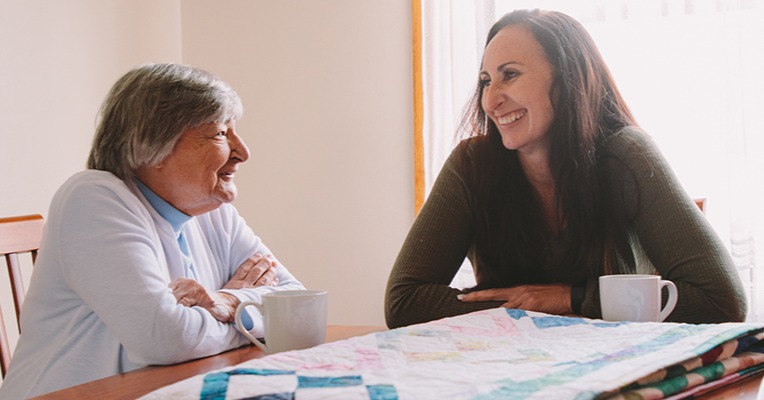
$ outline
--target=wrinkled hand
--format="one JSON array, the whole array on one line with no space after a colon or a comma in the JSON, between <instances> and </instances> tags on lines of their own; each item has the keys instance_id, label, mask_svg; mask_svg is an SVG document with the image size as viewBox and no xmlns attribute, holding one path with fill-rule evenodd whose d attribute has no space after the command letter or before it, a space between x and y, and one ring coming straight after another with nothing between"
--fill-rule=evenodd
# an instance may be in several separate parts
<instances>
[{"instance_id":1,"label":"wrinkled hand","mask_svg":"<svg viewBox=\"0 0 764 400\"><path fill-rule=\"evenodd\" d=\"M278 280L276 271L278 264L271 254L264 256L258 253L248 259L238 267L232 278L225 284L224 289L233 289L252 288L262 286L278 286Z\"/></svg>"},{"instance_id":2,"label":"wrinkled hand","mask_svg":"<svg viewBox=\"0 0 764 400\"><path fill-rule=\"evenodd\" d=\"M462 301L466 302L500 300L505 302L501 307L519 309L542 312L552 314L570 314L572 310L570 299L571 285L549 284L551 285L523 285L507 288L499 288L482 290L460 295L457 297Z\"/></svg>"},{"instance_id":3,"label":"wrinkled hand","mask_svg":"<svg viewBox=\"0 0 764 400\"><path fill-rule=\"evenodd\" d=\"M184 306L189 307L198 306L207 309L214 318L219 321L225 323L229 323L233 321L236 308L239 302L236 297L226 293L220 292L211 292L195 280L181 277L176 279L169 284L171 290L178 303Z\"/></svg>"},{"instance_id":4,"label":"wrinkled hand","mask_svg":"<svg viewBox=\"0 0 764 400\"><path fill-rule=\"evenodd\" d=\"M235 296L224 292L211 292L195 280L187 278L178 278L169 284L177 303L187 307L199 306L208 310L216 320L226 323L233 322L236 309L240 302ZM238 267L232 278L224 285L223 289L233 289L252 288L262 286L278 286L278 281L276 270L278 265L271 255L265 256L257 254L248 259Z\"/></svg>"}]
</instances>

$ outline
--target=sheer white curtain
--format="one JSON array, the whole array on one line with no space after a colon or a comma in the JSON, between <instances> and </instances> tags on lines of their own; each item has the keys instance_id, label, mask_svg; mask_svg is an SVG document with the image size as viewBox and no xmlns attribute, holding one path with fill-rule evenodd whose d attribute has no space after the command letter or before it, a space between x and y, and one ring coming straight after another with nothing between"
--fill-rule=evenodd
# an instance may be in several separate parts
<instances>
[{"instance_id":1,"label":"sheer white curtain","mask_svg":"<svg viewBox=\"0 0 764 400\"><path fill-rule=\"evenodd\" d=\"M423 120L424 161L425 169L425 193L429 195L429 190L443 163L455 144L455 131L465 105L475 87L486 34L495 17L493 1L435 0L425 0L422 7L422 34Z\"/></svg>"},{"instance_id":2,"label":"sheer white curtain","mask_svg":"<svg viewBox=\"0 0 764 400\"><path fill-rule=\"evenodd\" d=\"M590 32L607 62L623 94L640 124L656 141L691 197L707 197L707 217L729 248L750 299L749 320L764 322L764 210L764 148L764 68L764 0L600 0L596 1L540 0L494 0L488 1L434 0L422 2L424 123L423 130L426 194L454 143L455 125L475 84L486 32L499 17L515 8L556 9L577 18ZM452 285L463 287L472 284L469 266L465 266Z\"/></svg>"}]
</instances>

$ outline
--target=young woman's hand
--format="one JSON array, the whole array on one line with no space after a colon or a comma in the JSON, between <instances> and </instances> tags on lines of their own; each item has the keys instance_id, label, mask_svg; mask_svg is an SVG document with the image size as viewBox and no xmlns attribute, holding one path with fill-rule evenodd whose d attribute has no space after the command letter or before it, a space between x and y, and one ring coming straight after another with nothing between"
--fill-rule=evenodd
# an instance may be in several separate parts
<instances>
[{"instance_id":1,"label":"young woman's hand","mask_svg":"<svg viewBox=\"0 0 764 400\"><path fill-rule=\"evenodd\" d=\"M499 300L505 302L502 306L506 308L511 308L542 312L546 313L559 315L572 313L572 308L570 299L571 291L571 285L555 284L549 284L545 285L521 285L508 288L503 288L487 289L458 295L459 300L467 302Z\"/></svg>"}]
</instances>

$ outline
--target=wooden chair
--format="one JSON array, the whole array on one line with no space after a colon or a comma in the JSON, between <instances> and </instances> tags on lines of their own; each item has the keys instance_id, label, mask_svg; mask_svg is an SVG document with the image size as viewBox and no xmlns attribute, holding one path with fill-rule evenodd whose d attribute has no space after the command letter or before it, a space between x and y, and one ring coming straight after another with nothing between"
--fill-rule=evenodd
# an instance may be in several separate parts
<instances>
[{"instance_id":1,"label":"wooden chair","mask_svg":"<svg viewBox=\"0 0 764 400\"><path fill-rule=\"evenodd\" d=\"M32 264L35 262L41 239L44 220L42 216L37 214L23 216L0 218L0 255L5 257L14 305L18 330L21 331L19 319L21 306L24 300L25 290L21 270L21 265L18 254L31 253ZM5 321L0 309L0 371L4 377L7 372L11 356L11 351L8 339Z\"/></svg>"}]
</instances>

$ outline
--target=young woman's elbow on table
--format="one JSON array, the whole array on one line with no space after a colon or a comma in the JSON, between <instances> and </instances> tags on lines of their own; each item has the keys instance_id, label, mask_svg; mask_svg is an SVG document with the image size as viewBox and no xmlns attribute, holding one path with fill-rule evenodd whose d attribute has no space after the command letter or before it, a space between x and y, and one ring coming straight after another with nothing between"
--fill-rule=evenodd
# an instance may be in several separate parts
<instances>
[{"instance_id":1,"label":"young woman's elbow on table","mask_svg":"<svg viewBox=\"0 0 764 400\"><path fill-rule=\"evenodd\" d=\"M446 285L435 283L409 283L391 282L387 290L385 300L385 312L386 324L391 329L425 322L487 308L498 306L484 302L471 304L463 303L457 299L457 295L461 292L457 289L451 288Z\"/></svg>"},{"instance_id":2,"label":"young woman's elbow on table","mask_svg":"<svg viewBox=\"0 0 764 400\"><path fill-rule=\"evenodd\" d=\"M415 316L412 311L416 306L416 295L415 297L416 288L408 285L405 286L399 285L388 287L385 298L385 317L388 328L392 329L410 325L421 322L426 322Z\"/></svg>"},{"instance_id":3,"label":"young woman's elbow on table","mask_svg":"<svg viewBox=\"0 0 764 400\"><path fill-rule=\"evenodd\" d=\"M665 321L670 322L678 322L700 324L736 322L745 322L748 306L746 296L742 291L732 288L725 290L710 291L702 290L697 287L679 284L684 287L684 291L680 291L677 306Z\"/></svg>"},{"instance_id":4,"label":"young woman's elbow on table","mask_svg":"<svg viewBox=\"0 0 764 400\"><path fill-rule=\"evenodd\" d=\"M745 322L747 314L748 303L744 295L743 297L727 299L720 303L718 302L714 304L714 312L709 312L709 319L713 319L712 323L735 322Z\"/></svg>"}]
</instances>

